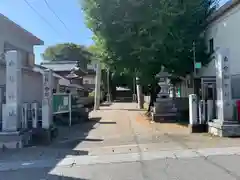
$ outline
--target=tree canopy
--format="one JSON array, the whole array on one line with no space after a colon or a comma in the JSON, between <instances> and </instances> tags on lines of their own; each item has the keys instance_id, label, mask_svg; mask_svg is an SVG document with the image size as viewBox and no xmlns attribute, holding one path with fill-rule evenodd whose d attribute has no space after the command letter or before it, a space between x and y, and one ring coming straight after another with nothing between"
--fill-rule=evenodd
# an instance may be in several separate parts
<instances>
[{"instance_id":1,"label":"tree canopy","mask_svg":"<svg viewBox=\"0 0 240 180\"><path fill-rule=\"evenodd\" d=\"M163 66L167 71L178 76L184 76L189 73L193 72L193 42L195 42L196 56L196 61L206 65L210 59L210 55L206 50L206 46L203 34L207 24L207 19L215 7L214 0L188 0L184 1L180 0L176 1L162 0L85 0L82 5L86 18L86 23L95 35L94 39L103 60L113 70L139 76L147 81L151 80L160 70Z\"/></svg>"},{"instance_id":2,"label":"tree canopy","mask_svg":"<svg viewBox=\"0 0 240 180\"><path fill-rule=\"evenodd\" d=\"M51 46L50 46L47 48L46 49L42 55L43 59L43 60L48 61L58 62L65 61L77 61L77 66L81 68L82 70L87 68L87 64L92 60L93 56L93 54L89 51L87 47L80 45L72 43L61 43L63 44L58 44Z\"/></svg>"}]
</instances>

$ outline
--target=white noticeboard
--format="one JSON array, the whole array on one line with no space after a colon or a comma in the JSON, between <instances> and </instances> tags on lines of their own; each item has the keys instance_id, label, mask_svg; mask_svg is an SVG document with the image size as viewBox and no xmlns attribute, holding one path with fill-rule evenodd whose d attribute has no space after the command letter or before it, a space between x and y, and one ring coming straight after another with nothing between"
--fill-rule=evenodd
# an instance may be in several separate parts
<instances>
[{"instance_id":1,"label":"white noticeboard","mask_svg":"<svg viewBox=\"0 0 240 180\"><path fill-rule=\"evenodd\" d=\"M66 106L69 104L69 97L64 97L63 101L63 105Z\"/></svg>"}]
</instances>

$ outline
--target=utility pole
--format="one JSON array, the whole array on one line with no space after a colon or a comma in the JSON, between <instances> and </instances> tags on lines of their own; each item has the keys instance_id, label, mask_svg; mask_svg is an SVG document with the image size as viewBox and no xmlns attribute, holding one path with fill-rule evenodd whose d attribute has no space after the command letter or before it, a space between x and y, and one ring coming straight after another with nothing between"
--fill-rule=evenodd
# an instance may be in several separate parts
<instances>
[{"instance_id":1,"label":"utility pole","mask_svg":"<svg viewBox=\"0 0 240 180\"><path fill-rule=\"evenodd\" d=\"M193 41L193 58L194 68L193 81L193 88L195 94L195 85L196 71L195 64L196 66L196 48L195 41Z\"/></svg>"},{"instance_id":2,"label":"utility pole","mask_svg":"<svg viewBox=\"0 0 240 180\"><path fill-rule=\"evenodd\" d=\"M94 105L94 110L98 110L100 106L100 102L101 90L100 91L101 83L101 66L100 62L97 62L96 72L95 81L95 90Z\"/></svg>"},{"instance_id":3,"label":"utility pole","mask_svg":"<svg viewBox=\"0 0 240 180\"><path fill-rule=\"evenodd\" d=\"M108 67L107 72L107 92L108 90L107 95L107 102L111 103L111 99L110 90L110 70Z\"/></svg>"},{"instance_id":4,"label":"utility pole","mask_svg":"<svg viewBox=\"0 0 240 180\"><path fill-rule=\"evenodd\" d=\"M196 62L196 48L195 41L193 41L193 55L194 69L194 77L196 77L196 70L195 66Z\"/></svg>"},{"instance_id":5,"label":"utility pole","mask_svg":"<svg viewBox=\"0 0 240 180\"><path fill-rule=\"evenodd\" d=\"M136 92L136 88L135 75L133 77L133 101L135 102L137 99Z\"/></svg>"}]
</instances>

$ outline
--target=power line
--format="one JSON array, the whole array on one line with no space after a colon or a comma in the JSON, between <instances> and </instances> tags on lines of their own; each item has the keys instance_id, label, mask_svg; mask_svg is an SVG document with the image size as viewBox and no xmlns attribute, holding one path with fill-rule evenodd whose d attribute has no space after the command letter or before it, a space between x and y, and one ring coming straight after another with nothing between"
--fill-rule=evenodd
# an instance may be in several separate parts
<instances>
[{"instance_id":1,"label":"power line","mask_svg":"<svg viewBox=\"0 0 240 180\"><path fill-rule=\"evenodd\" d=\"M54 10L49 4L47 0L44 0L45 3L50 11L54 14L56 18L60 21L67 31L71 33L71 32L67 26L66 25L57 14Z\"/></svg>"},{"instance_id":2,"label":"power line","mask_svg":"<svg viewBox=\"0 0 240 180\"><path fill-rule=\"evenodd\" d=\"M38 15L51 29L52 27L52 31L53 30L60 35L58 31L53 27L55 26L50 25L52 24L48 22L46 18L43 17L45 16L43 16L37 11L36 10L27 0L24 0L24 2Z\"/></svg>"}]
</instances>

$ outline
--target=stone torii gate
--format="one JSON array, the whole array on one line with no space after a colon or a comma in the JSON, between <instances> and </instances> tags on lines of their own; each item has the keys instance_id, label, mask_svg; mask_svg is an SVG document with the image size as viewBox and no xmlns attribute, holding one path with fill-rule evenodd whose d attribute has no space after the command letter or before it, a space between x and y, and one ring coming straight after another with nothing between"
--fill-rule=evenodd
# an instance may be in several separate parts
<instances>
[{"instance_id":1,"label":"stone torii gate","mask_svg":"<svg viewBox=\"0 0 240 180\"><path fill-rule=\"evenodd\" d=\"M7 51L5 56L6 62L6 104L3 105L2 110L2 131L0 134L0 136L4 136L8 137L13 136L10 141L11 146L22 147L25 141L31 136L30 133L22 133L30 131L26 131L26 127L24 127L22 118L21 117L23 100L22 99L22 94L24 93L22 85L22 57L20 52L14 50L12 51ZM53 78L53 74L51 70L45 70L43 73L43 88L42 111L42 129L49 134L50 129L52 124L52 100ZM23 87L26 88L28 87Z\"/></svg>"}]
</instances>

